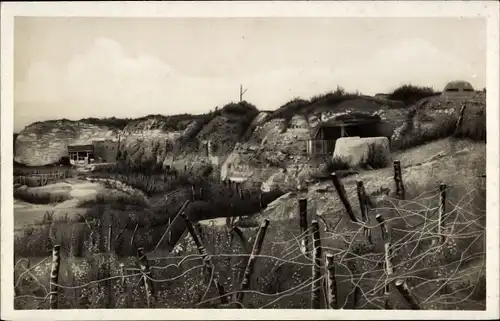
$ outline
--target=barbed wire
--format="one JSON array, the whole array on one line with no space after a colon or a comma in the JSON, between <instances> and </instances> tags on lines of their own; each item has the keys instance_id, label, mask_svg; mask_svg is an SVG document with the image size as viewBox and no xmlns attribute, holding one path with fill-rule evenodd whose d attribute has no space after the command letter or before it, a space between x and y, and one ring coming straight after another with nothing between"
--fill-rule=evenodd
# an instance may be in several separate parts
<instances>
[{"instance_id":1,"label":"barbed wire","mask_svg":"<svg viewBox=\"0 0 500 321\"><path fill-rule=\"evenodd\" d=\"M434 282L439 283L420 301L423 306L456 304L469 302L481 304L470 298L476 290L482 274L474 271L484 269L484 259L481 266L464 267L465 264L484 257L485 251L472 253L471 249L485 234L485 226L479 223L484 218L486 211L474 205L475 199L469 196L477 190L472 188L455 200L447 199L447 210L441 219L447 222L443 230L438 232L437 227L440 223L440 219L436 217L440 207L423 203L438 198L439 193L421 193L414 199L406 201L388 197L386 206L370 208L370 213L393 213L393 216L384 217L385 221L398 236L393 239L390 248L393 252L393 257L400 257L399 261L393 263L395 274L387 275L385 268L385 253L374 249L367 253L357 253L354 249L362 238L364 229L381 229L382 223L351 222L351 230L329 231L326 222L321 221L327 228L320 239L323 251L333 255L337 266L342 266L347 273L336 273L336 277L342 278L352 286L341 302L342 309L347 306L349 297L357 290L363 301L357 308L361 309L370 306L383 309L383 303L386 297L378 294L388 285L398 279L413 280L413 291L423 290ZM200 254L189 254L182 256L149 257L148 261L178 260L178 262L165 265L154 265L149 268L160 272L169 268L177 268L194 261L200 260L204 263L192 267L175 276L167 278L157 278L145 273L138 268L127 267L126 270L139 272L108 277L78 285L51 284L63 290L80 289L111 280L139 278L136 287L143 279L156 283L173 282L187 276L191 272L205 267L204 259L223 258L250 258L251 253L219 253L206 255ZM297 235L291 234L290 238L278 241L270 240L271 247L282 246L281 255L261 254L253 256L258 259L266 259L274 262L271 275L285 264L301 267L319 267L312 258L313 249L302 250L300 240L310 235L312 226ZM316 282L321 282L324 289L325 275L315 280L309 278L287 290L271 293L255 290L244 290L232 289L233 293L248 293L272 300L257 307L261 309L271 306L283 299L295 295L302 295L311 292L303 290ZM428 258L440 255L448 245L446 241L428 246L425 243L440 238L456 240L470 240L464 248L458 250L460 255L458 259L440 263L435 266L424 263ZM27 274L48 293L47 288L30 272L51 258L46 257L33 266L27 267L22 265L28 259L20 259L15 263L14 268L19 266L23 269L14 285L17 288L22 280ZM196 307L222 299L220 295L207 298L217 272L213 269L208 282ZM474 273L478 275L466 286L453 289L448 293L443 293L443 289L450 284L460 281L465 277L472 277ZM16 295L15 300L28 299L45 302L48 296ZM432 272L436 269L450 272L435 275L425 276L425 272ZM361 271L352 269L350 263L357 262L364 267ZM328 246L339 240L343 245ZM239 305L244 308L243 302L230 302Z\"/></svg>"}]
</instances>

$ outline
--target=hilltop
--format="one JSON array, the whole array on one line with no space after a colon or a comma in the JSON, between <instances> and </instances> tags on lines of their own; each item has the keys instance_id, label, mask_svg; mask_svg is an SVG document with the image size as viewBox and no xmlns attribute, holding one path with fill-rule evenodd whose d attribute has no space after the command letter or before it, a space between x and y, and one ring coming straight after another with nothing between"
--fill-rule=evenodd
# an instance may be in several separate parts
<instances>
[{"instance_id":1,"label":"hilltop","mask_svg":"<svg viewBox=\"0 0 500 321\"><path fill-rule=\"evenodd\" d=\"M90 118L73 121L65 119L33 123L20 132L15 139L15 162L30 166L41 166L57 162L66 152L66 145L84 143L95 139L108 138L119 142L120 153L135 163L154 162L161 165L179 168L209 165L221 171L222 177L248 178L256 182L276 179L283 171L288 174L278 180L292 179L294 185L298 177L309 175L311 170L306 153L306 140L310 138L312 130L320 123L347 114L355 114L380 117L383 122L382 133L393 141L396 148L407 148L427 141L451 135L462 106L471 106L466 109L463 123L483 130L464 134L485 140L485 117L480 114L485 108L485 93L477 93L469 97L447 97L428 88L405 85L382 98L346 92L340 87L334 91L307 99L293 99L273 111L259 111L257 107L248 102L230 103L220 108L216 107L208 113L197 115L183 114L166 116L162 115L150 115L135 119L108 118L104 119Z\"/></svg>"},{"instance_id":2,"label":"hilltop","mask_svg":"<svg viewBox=\"0 0 500 321\"><path fill-rule=\"evenodd\" d=\"M63 155L66 144L73 144L98 138L122 139L124 143L121 147L136 159L143 159L155 156L162 162L166 160L167 154L170 158L166 161L175 162L175 160L193 162L197 157L204 154L204 141L210 140L216 143L211 146L218 149L217 156L223 160L237 143L250 139L256 127L277 120L284 120L284 131L294 116L311 116L312 127L318 116L325 115L350 109L359 109L371 112L377 110L397 106L404 109L404 103L347 93L339 90L315 97L308 100L296 99L283 105L274 111L259 112L256 107L247 102L231 103L205 114L196 115L184 114L166 116L162 115L149 115L135 119L103 118L87 118L76 121L64 119L33 123L22 130L15 138L15 161L30 166L40 166L55 162ZM151 155L154 150L157 155Z\"/></svg>"}]
</instances>

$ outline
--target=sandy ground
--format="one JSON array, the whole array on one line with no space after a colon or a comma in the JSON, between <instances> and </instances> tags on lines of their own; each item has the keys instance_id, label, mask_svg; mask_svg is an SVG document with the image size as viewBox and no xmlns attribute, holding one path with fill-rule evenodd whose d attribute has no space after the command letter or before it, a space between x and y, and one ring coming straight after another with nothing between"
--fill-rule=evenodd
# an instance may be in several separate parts
<instances>
[{"instance_id":1,"label":"sandy ground","mask_svg":"<svg viewBox=\"0 0 500 321\"><path fill-rule=\"evenodd\" d=\"M69 217L74 217L78 214L83 214L85 209L76 208L79 202L90 199L95 198L97 194L105 189L101 184L77 179L68 179L64 181L54 184L47 185L42 187L28 188L32 193L43 192L49 192L52 194L69 193L72 198L56 205L32 204L18 200L14 200L14 225L16 230L26 225L33 224L35 220L41 220L46 212L50 211L54 212L54 218L68 214Z\"/></svg>"}]
</instances>

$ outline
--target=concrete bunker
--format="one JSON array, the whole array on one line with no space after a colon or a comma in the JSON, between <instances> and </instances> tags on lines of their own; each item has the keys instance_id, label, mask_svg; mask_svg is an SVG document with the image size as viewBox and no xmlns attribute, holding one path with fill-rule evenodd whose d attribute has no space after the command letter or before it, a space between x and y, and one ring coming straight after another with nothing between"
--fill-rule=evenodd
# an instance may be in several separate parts
<instances>
[{"instance_id":1,"label":"concrete bunker","mask_svg":"<svg viewBox=\"0 0 500 321\"><path fill-rule=\"evenodd\" d=\"M380 116L366 114L353 113L339 116L330 121L320 123L311 133L311 138L307 142L307 154L310 156L331 156L334 152L337 139L347 137L378 137L383 136L382 123Z\"/></svg>"},{"instance_id":2,"label":"concrete bunker","mask_svg":"<svg viewBox=\"0 0 500 321\"><path fill-rule=\"evenodd\" d=\"M442 95L447 96L451 96L464 95L472 94L476 93L473 87L469 82L460 80L456 80L458 81L452 81L447 84L444 89Z\"/></svg>"}]
</instances>

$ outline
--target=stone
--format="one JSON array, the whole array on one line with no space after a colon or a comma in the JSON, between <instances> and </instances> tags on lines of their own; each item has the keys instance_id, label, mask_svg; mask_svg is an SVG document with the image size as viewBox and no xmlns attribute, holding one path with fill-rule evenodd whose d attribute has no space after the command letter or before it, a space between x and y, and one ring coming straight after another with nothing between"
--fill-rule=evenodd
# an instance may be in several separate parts
<instances>
[{"instance_id":1,"label":"stone","mask_svg":"<svg viewBox=\"0 0 500 321\"><path fill-rule=\"evenodd\" d=\"M334 159L338 159L349 164L350 168L354 168L365 165L370 157L371 147L372 146L372 151L376 153L376 158L388 166L392 160L390 150L389 139L386 137L378 137L356 138L349 137L351 138L341 138L336 141L335 149L333 157Z\"/></svg>"}]
</instances>

